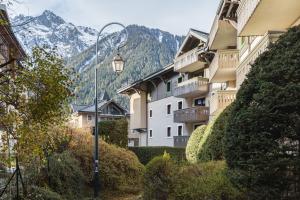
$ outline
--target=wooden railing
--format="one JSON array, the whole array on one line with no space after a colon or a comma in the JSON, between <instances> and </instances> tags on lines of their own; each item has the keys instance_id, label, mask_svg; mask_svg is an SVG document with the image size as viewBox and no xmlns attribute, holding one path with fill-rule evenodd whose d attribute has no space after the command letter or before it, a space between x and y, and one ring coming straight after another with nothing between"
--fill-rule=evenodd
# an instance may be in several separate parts
<instances>
[{"instance_id":1,"label":"wooden railing","mask_svg":"<svg viewBox=\"0 0 300 200\"><path fill-rule=\"evenodd\" d=\"M180 69L193 63L198 61L198 55L197 50L198 52L198 47L194 48L194 49L189 51L178 57L174 60L174 71L176 71Z\"/></svg>"},{"instance_id":2,"label":"wooden railing","mask_svg":"<svg viewBox=\"0 0 300 200\"><path fill-rule=\"evenodd\" d=\"M237 68L236 73L237 77L236 79L237 87L239 88L243 81L245 80L246 76L250 70L251 66L254 62L262 53L266 51L270 43L275 42L279 37L282 33L283 32L268 32L261 40L256 46L252 47L250 44L247 51L250 52L245 59L241 62Z\"/></svg>"},{"instance_id":3,"label":"wooden railing","mask_svg":"<svg viewBox=\"0 0 300 200\"><path fill-rule=\"evenodd\" d=\"M196 122L200 122L207 121L209 118L209 108L204 106L196 106L198 107L194 107L180 110L174 111L174 122L177 123Z\"/></svg>"},{"instance_id":4,"label":"wooden railing","mask_svg":"<svg viewBox=\"0 0 300 200\"><path fill-rule=\"evenodd\" d=\"M203 94L208 92L208 84L209 80L207 78L199 77L195 77L193 78L178 84L175 88L174 91L174 96L179 97L183 97L192 93L203 93Z\"/></svg>"},{"instance_id":5,"label":"wooden railing","mask_svg":"<svg viewBox=\"0 0 300 200\"><path fill-rule=\"evenodd\" d=\"M234 101L236 97L236 90L218 90L220 91L216 91L212 92L212 94L210 102L210 114L214 114L216 112L221 111L233 102L235 102Z\"/></svg>"},{"instance_id":6,"label":"wooden railing","mask_svg":"<svg viewBox=\"0 0 300 200\"><path fill-rule=\"evenodd\" d=\"M241 0L240 3L239 7L237 11L238 19L237 28L238 34L241 33L241 32L256 8L259 3L262 0Z\"/></svg>"},{"instance_id":7,"label":"wooden railing","mask_svg":"<svg viewBox=\"0 0 300 200\"><path fill-rule=\"evenodd\" d=\"M209 67L210 80L213 78L218 70L227 69L234 69L238 66L239 60L239 51L234 49L235 50L219 50L217 51L213 60Z\"/></svg>"}]
</instances>

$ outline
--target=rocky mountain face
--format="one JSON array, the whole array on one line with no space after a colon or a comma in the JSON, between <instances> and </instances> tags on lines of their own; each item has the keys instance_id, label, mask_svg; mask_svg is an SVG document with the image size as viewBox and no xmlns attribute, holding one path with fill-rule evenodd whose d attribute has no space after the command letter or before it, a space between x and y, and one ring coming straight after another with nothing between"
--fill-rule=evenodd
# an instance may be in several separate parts
<instances>
[{"instance_id":1,"label":"rocky mountain face","mask_svg":"<svg viewBox=\"0 0 300 200\"><path fill-rule=\"evenodd\" d=\"M117 75L112 71L111 62L116 53L115 48L124 40L124 32L107 34L102 37L99 43L99 81L98 86L100 91L106 90L110 96L115 98L127 108L127 99L116 94L116 90L153 72L172 62L175 55L183 40L183 36L179 36L157 29L151 29L143 26L133 25L127 26L128 38L126 46L119 51L125 61L125 68L123 74ZM76 99L73 100L78 104L85 104L93 102L94 91L93 86L94 82L95 52L95 46L97 34L97 30L87 27L79 26L66 22L60 17L50 11L46 10L39 16L34 18L29 16L19 15L12 20L14 24L18 24L14 27L17 36L25 48L29 52L35 46L47 45L51 47L56 46L59 52L66 61L67 66L74 69L78 75L79 79L76 85Z\"/></svg>"}]
</instances>

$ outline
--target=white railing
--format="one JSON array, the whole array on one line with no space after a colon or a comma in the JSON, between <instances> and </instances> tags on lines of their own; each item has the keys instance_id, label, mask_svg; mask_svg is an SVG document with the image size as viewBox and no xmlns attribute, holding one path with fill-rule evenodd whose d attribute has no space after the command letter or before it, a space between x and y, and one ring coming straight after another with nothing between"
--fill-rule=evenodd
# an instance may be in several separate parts
<instances>
[{"instance_id":1,"label":"white railing","mask_svg":"<svg viewBox=\"0 0 300 200\"><path fill-rule=\"evenodd\" d=\"M178 57L174 60L174 71L176 71L182 68L198 61L198 47L194 48L194 49L189 51Z\"/></svg>"},{"instance_id":2,"label":"white railing","mask_svg":"<svg viewBox=\"0 0 300 200\"><path fill-rule=\"evenodd\" d=\"M212 114L216 112L222 111L224 109L234 101L236 97L236 90L221 90L213 92L211 97L210 104L210 114Z\"/></svg>"},{"instance_id":3,"label":"white railing","mask_svg":"<svg viewBox=\"0 0 300 200\"><path fill-rule=\"evenodd\" d=\"M215 76L216 72L220 69L234 69L238 66L239 60L239 51L237 50L218 50L216 53L214 58L212 62L209 67L210 80Z\"/></svg>"},{"instance_id":4,"label":"white railing","mask_svg":"<svg viewBox=\"0 0 300 200\"><path fill-rule=\"evenodd\" d=\"M269 33L265 34L258 44L252 47L252 45L250 45L253 49L250 48L248 51L250 52L245 59L241 62L237 68L236 73L237 88L239 88L243 81L245 80L246 76L250 70L251 68L251 66L254 62L262 53L266 51L270 43L275 42L279 37L282 33L277 33L279 32L275 33Z\"/></svg>"},{"instance_id":5,"label":"white railing","mask_svg":"<svg viewBox=\"0 0 300 200\"><path fill-rule=\"evenodd\" d=\"M218 28L219 24L219 15L216 15L211 29L209 37L209 42L208 46L211 47L212 43L214 40L217 33Z\"/></svg>"},{"instance_id":6,"label":"white railing","mask_svg":"<svg viewBox=\"0 0 300 200\"><path fill-rule=\"evenodd\" d=\"M189 94L194 92L199 91L199 93L204 93L208 92L208 85L209 81L207 78L199 77L195 77L188 80L182 82L178 84L177 85L174 90L174 96L180 96Z\"/></svg>"},{"instance_id":7,"label":"white railing","mask_svg":"<svg viewBox=\"0 0 300 200\"><path fill-rule=\"evenodd\" d=\"M238 19L237 28L238 34L240 34L244 27L247 23L249 19L252 15L257 6L260 2L262 0L241 0L240 3L239 7L237 11Z\"/></svg>"}]
</instances>

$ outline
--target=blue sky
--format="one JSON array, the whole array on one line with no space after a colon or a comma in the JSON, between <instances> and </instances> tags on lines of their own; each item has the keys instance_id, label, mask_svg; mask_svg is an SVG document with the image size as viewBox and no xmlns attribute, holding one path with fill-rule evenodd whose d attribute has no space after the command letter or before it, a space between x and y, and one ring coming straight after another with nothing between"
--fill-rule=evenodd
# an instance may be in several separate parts
<instances>
[{"instance_id":1,"label":"blue sky","mask_svg":"<svg viewBox=\"0 0 300 200\"><path fill-rule=\"evenodd\" d=\"M105 24L112 21L117 21L126 25L133 24L145 25L146 27L157 28L176 34L185 35L189 28L195 28L200 30L209 32L214 17L220 0L17 0L22 3L16 3L10 8L10 12L15 15L21 13L27 15L31 15L35 16L40 14L46 9L50 10L63 18L67 21L79 25L89 26L98 29Z\"/></svg>"}]
</instances>

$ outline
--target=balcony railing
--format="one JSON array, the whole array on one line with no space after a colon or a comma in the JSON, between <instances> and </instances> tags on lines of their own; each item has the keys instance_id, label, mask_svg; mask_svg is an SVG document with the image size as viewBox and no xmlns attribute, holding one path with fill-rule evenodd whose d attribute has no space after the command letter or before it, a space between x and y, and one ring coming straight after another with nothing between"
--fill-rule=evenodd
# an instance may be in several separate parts
<instances>
[{"instance_id":1,"label":"balcony railing","mask_svg":"<svg viewBox=\"0 0 300 200\"><path fill-rule=\"evenodd\" d=\"M215 113L223 110L224 109L234 101L236 97L236 90L221 90L213 92L213 93L211 97L210 104L210 114L215 114Z\"/></svg>"},{"instance_id":2,"label":"balcony railing","mask_svg":"<svg viewBox=\"0 0 300 200\"><path fill-rule=\"evenodd\" d=\"M226 75L230 75L235 76L235 70L239 62L239 51L237 50L218 50L212 62L209 67L209 71L210 77L209 79L210 81L216 78L216 76L218 76L226 79L224 80L226 81L231 79L228 79L226 80L227 77L223 76L222 72L226 72ZM223 80L215 80L218 81L225 81ZM227 73L230 72L232 73Z\"/></svg>"},{"instance_id":3,"label":"balcony railing","mask_svg":"<svg viewBox=\"0 0 300 200\"><path fill-rule=\"evenodd\" d=\"M209 108L204 106L199 106L191 108L190 108L174 111L174 122L176 123L180 123L197 122L203 122L208 120L209 118Z\"/></svg>"},{"instance_id":4,"label":"balcony railing","mask_svg":"<svg viewBox=\"0 0 300 200\"><path fill-rule=\"evenodd\" d=\"M197 62L198 60L198 48L194 48L194 49L185 53L178 57L174 60L174 71L177 71L190 65Z\"/></svg>"},{"instance_id":5,"label":"balcony railing","mask_svg":"<svg viewBox=\"0 0 300 200\"><path fill-rule=\"evenodd\" d=\"M247 23L249 19L252 15L257 6L260 2L262 0L241 0L240 3L238 10L237 9L238 21L237 25L238 35L242 31L244 27Z\"/></svg>"},{"instance_id":6,"label":"balcony railing","mask_svg":"<svg viewBox=\"0 0 300 200\"><path fill-rule=\"evenodd\" d=\"M282 33L283 32L270 32L266 34L265 35L260 41L257 45L253 46L254 45L250 45L247 50L247 51L243 52L248 54L245 58L240 64L237 68L236 73L237 77L236 78L237 87L239 88L243 81L245 80L246 76L250 70L251 66L254 62L262 53L266 51L270 43L275 42L279 37ZM239 55L242 56L243 56L243 54Z\"/></svg>"},{"instance_id":7,"label":"balcony railing","mask_svg":"<svg viewBox=\"0 0 300 200\"><path fill-rule=\"evenodd\" d=\"M174 136L174 147L182 147L182 148L186 147L188 141L190 136Z\"/></svg>"},{"instance_id":8,"label":"balcony railing","mask_svg":"<svg viewBox=\"0 0 300 200\"><path fill-rule=\"evenodd\" d=\"M208 92L208 84L209 80L207 78L199 77L195 77L193 78L188 80L180 83L175 87L174 92L174 96L179 97L190 97L194 95L199 95L204 94Z\"/></svg>"}]
</instances>

